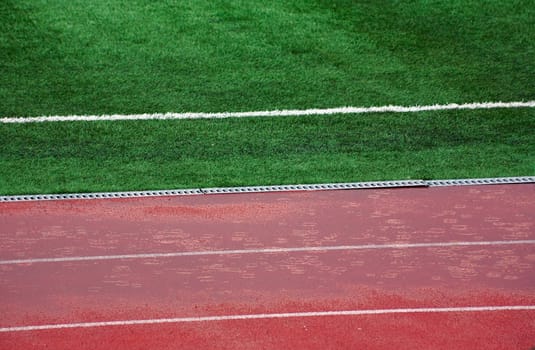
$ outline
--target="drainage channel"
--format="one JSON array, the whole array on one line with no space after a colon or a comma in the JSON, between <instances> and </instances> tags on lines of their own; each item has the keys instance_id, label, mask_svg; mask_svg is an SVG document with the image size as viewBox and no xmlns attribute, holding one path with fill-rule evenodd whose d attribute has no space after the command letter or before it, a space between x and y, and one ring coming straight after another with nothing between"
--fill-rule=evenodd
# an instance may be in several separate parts
<instances>
[{"instance_id":1,"label":"drainage channel","mask_svg":"<svg viewBox=\"0 0 535 350\"><path fill-rule=\"evenodd\" d=\"M266 192L301 191L340 190L357 189L419 187L464 186L475 185L518 184L535 183L535 176L524 176L522 177L511 177L467 179L431 180L414 180L384 181L341 183L313 184L293 185L229 187L187 189L144 191L112 192L57 194L21 195L7 196L0 196L0 202L10 202L52 200L87 199L132 198L145 197L168 196L200 195L211 194L247 193Z\"/></svg>"}]
</instances>

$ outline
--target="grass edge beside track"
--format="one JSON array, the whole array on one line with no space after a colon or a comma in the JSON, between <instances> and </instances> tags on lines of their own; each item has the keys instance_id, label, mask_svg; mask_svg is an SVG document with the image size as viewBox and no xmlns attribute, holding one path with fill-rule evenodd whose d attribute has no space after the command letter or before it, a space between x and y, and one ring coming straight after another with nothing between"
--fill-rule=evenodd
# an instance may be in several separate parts
<instances>
[{"instance_id":1,"label":"grass edge beside track","mask_svg":"<svg viewBox=\"0 0 535 350\"><path fill-rule=\"evenodd\" d=\"M531 132L535 126L535 110L518 110L444 111L413 114L382 114L364 116L344 115L286 118L167 121L52 123L28 125L0 125L0 138L9 141L0 147L0 194L70 193L145 190L168 188L188 188L372 181L399 179L475 178L535 175L535 141Z\"/></svg>"}]
</instances>

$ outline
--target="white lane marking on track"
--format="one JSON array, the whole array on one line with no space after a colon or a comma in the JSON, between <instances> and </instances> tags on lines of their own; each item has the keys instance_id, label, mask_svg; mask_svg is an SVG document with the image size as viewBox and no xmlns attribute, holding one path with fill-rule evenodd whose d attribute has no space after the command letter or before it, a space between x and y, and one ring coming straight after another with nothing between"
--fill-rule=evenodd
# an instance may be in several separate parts
<instances>
[{"instance_id":1,"label":"white lane marking on track","mask_svg":"<svg viewBox=\"0 0 535 350\"><path fill-rule=\"evenodd\" d=\"M132 120L161 120L184 119L209 119L232 118L255 117L274 117L346 114L383 113L387 112L402 113L447 110L478 109L517 108L535 108L535 101L530 101L522 102L491 102L455 104L441 104L418 106L399 106L393 105L365 107L345 107L318 109L290 110L254 111L242 112L229 112L207 113L200 112L140 114L124 115L119 114L111 115L81 115L59 116L19 117L8 117L0 118L0 123L29 123L50 122L73 121L109 121Z\"/></svg>"},{"instance_id":2,"label":"white lane marking on track","mask_svg":"<svg viewBox=\"0 0 535 350\"><path fill-rule=\"evenodd\" d=\"M184 252L156 253L134 254L92 256L84 256L26 259L0 260L0 265L43 263L105 260L130 259L163 258L176 257L219 255L247 254L285 253L298 252L316 252L327 251L360 250L395 249L418 248L447 247L478 246L514 245L535 244L535 240L511 240L507 241L486 241L464 242L413 243L385 244L353 245L331 246L319 246L280 248L249 249L237 250L188 251Z\"/></svg>"},{"instance_id":3,"label":"white lane marking on track","mask_svg":"<svg viewBox=\"0 0 535 350\"><path fill-rule=\"evenodd\" d=\"M420 308L384 309L328 311L309 312L254 314L193 317L166 318L160 319L130 320L95 322L56 324L26 326L8 327L0 328L0 332L9 332L28 331L73 328L83 328L117 326L140 325L171 323L183 323L217 321L242 320L265 319L287 318L310 317L343 316L354 316L371 315L394 314L427 313L448 313L471 312L523 311L535 310L535 305L516 305L514 306L491 306L469 307Z\"/></svg>"}]
</instances>

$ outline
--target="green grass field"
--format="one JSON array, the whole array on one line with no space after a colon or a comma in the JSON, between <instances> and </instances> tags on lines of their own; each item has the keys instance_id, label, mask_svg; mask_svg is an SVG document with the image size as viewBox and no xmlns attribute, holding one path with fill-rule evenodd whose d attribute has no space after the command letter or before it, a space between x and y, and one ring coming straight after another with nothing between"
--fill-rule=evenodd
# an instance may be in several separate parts
<instances>
[{"instance_id":1,"label":"green grass field","mask_svg":"<svg viewBox=\"0 0 535 350\"><path fill-rule=\"evenodd\" d=\"M322 108L346 106L415 105L473 102L535 100L535 9L531 1L460 0L440 1L356 1L342 0L250 1L38 0L4 0L0 2L0 118L51 115L176 112L206 112ZM0 194L18 194L126 190L403 179L535 175L535 108L523 109L300 117L289 118L168 121L78 122L34 124L0 124Z\"/></svg>"}]
</instances>

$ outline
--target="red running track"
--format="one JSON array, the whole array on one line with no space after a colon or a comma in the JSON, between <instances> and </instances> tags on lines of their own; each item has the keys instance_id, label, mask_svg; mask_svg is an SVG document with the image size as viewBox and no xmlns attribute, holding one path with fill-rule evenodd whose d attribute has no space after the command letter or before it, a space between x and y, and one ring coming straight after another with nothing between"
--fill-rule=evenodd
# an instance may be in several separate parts
<instances>
[{"instance_id":1,"label":"red running track","mask_svg":"<svg viewBox=\"0 0 535 350\"><path fill-rule=\"evenodd\" d=\"M531 349L535 343L535 184L403 189L296 192L92 200L76 200L0 203L0 349L140 349L213 348L230 349L251 348L480 349ZM253 315L254 319L234 319L243 315Z\"/></svg>"}]
</instances>

